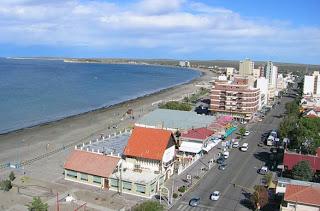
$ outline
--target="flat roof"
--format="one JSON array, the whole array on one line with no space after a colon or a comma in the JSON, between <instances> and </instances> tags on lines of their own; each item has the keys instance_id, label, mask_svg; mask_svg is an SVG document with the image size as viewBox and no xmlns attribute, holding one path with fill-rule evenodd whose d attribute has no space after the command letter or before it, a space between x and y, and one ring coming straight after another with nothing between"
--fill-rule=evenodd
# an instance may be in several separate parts
<instances>
[{"instance_id":1,"label":"flat roof","mask_svg":"<svg viewBox=\"0 0 320 211\"><path fill-rule=\"evenodd\" d=\"M101 153L106 154L117 154L122 155L127 144L129 139L130 133L128 132L129 133L125 133L115 136L113 136L109 138L105 138L92 141L84 144L84 146L81 146L83 151L92 151Z\"/></svg>"},{"instance_id":2,"label":"flat roof","mask_svg":"<svg viewBox=\"0 0 320 211\"><path fill-rule=\"evenodd\" d=\"M143 184L147 184L158 178L162 174L155 174L154 172L150 171L144 170L141 172L134 171L129 169L127 169L122 171L121 180L136 183ZM120 172L114 172L109 178L119 179L120 177Z\"/></svg>"},{"instance_id":3,"label":"flat roof","mask_svg":"<svg viewBox=\"0 0 320 211\"><path fill-rule=\"evenodd\" d=\"M211 124L216 120L216 116L200 115L195 112L191 111L184 111L164 109L157 109L145 115L136 122L136 126L147 127L151 127L169 129L178 129L187 130L192 128L207 127Z\"/></svg>"}]
</instances>

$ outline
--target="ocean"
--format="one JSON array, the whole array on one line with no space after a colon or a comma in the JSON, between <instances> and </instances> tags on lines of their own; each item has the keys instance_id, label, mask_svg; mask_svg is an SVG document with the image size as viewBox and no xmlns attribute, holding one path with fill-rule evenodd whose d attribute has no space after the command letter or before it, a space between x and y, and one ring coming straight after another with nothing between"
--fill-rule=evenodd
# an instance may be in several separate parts
<instances>
[{"instance_id":1,"label":"ocean","mask_svg":"<svg viewBox=\"0 0 320 211\"><path fill-rule=\"evenodd\" d=\"M0 59L0 134L19 129L39 124L56 120L100 108L109 106L132 99L159 91L163 89L187 82L195 78L200 76L200 72L189 69L161 66L117 64L77 63L66 63L61 60L9 59L3 59Z\"/></svg>"}]
</instances>

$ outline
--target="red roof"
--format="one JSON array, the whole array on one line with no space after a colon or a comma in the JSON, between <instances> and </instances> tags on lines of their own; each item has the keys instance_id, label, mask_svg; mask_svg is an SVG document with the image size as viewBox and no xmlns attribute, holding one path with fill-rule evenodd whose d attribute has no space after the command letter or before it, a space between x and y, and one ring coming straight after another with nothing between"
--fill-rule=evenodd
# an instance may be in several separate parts
<instances>
[{"instance_id":1,"label":"red roof","mask_svg":"<svg viewBox=\"0 0 320 211\"><path fill-rule=\"evenodd\" d=\"M311 205L320 206L320 187L309 186L293 185L290 184L286 185L286 191L284 196L284 200L287 201L309 205Z\"/></svg>"},{"instance_id":2,"label":"red roof","mask_svg":"<svg viewBox=\"0 0 320 211\"><path fill-rule=\"evenodd\" d=\"M74 150L69 156L64 166L65 169L76 171L98 176L104 177L106 178L110 176L116 167L120 159L121 158L101 154L90 152L79 150Z\"/></svg>"},{"instance_id":3,"label":"red roof","mask_svg":"<svg viewBox=\"0 0 320 211\"><path fill-rule=\"evenodd\" d=\"M287 167L288 170L290 170L299 162L303 160L308 161L313 171L320 170L320 148L318 148L318 155L307 155L290 152L286 151L284 154L283 164Z\"/></svg>"},{"instance_id":4,"label":"red roof","mask_svg":"<svg viewBox=\"0 0 320 211\"><path fill-rule=\"evenodd\" d=\"M129 156L157 160L162 160L163 155L169 144L171 137L173 138L172 133L168 130L149 128L135 127L129 139L124 151L124 155Z\"/></svg>"},{"instance_id":5,"label":"red roof","mask_svg":"<svg viewBox=\"0 0 320 211\"><path fill-rule=\"evenodd\" d=\"M181 134L181 138L188 139L190 139L205 140L213 134L215 133L213 131L208 129L204 127L202 128L198 128L189 130L185 133L183 133Z\"/></svg>"}]
</instances>

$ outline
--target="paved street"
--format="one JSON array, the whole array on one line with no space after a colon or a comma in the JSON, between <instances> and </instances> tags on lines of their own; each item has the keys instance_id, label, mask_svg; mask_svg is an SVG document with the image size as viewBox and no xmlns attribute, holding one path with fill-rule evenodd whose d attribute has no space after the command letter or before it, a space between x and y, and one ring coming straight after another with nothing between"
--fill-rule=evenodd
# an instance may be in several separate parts
<instances>
[{"instance_id":1,"label":"paved street","mask_svg":"<svg viewBox=\"0 0 320 211\"><path fill-rule=\"evenodd\" d=\"M293 99L292 98L282 97L280 105L276 105L265 118L263 122L259 122L246 127L251 131L251 134L239 143L248 142L249 144L249 148L247 152L242 152L237 149L233 149L227 161L228 167L223 171L217 169L217 167L212 168L208 174L202 179L202 181L180 199L170 210L178 210L182 211L193 210L249 210L239 202L247 197L245 197L247 191L244 187L252 189L254 185L259 184L262 177L257 172L258 169L265 164L265 159L267 159L269 148L265 146L259 148L258 144L261 139L261 135L265 132L272 129L277 129L281 120L278 116L284 113L285 103ZM194 197L200 197L201 201L199 206L195 208L188 206L189 200ZM216 190L221 191L221 196L219 200L215 202L209 199L209 195ZM237 184L235 188L233 184Z\"/></svg>"}]
</instances>

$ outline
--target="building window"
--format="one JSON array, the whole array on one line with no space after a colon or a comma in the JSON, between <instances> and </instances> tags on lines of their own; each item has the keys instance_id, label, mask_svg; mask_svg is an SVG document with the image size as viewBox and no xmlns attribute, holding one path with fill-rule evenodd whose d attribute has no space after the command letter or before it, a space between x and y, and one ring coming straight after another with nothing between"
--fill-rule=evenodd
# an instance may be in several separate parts
<instances>
[{"instance_id":1,"label":"building window","mask_svg":"<svg viewBox=\"0 0 320 211\"><path fill-rule=\"evenodd\" d=\"M88 175L86 174L81 174L81 180L86 181L88 181Z\"/></svg>"},{"instance_id":2,"label":"building window","mask_svg":"<svg viewBox=\"0 0 320 211\"><path fill-rule=\"evenodd\" d=\"M131 182L123 181L122 185L123 183L123 189L131 191L132 187L132 183Z\"/></svg>"},{"instance_id":3,"label":"building window","mask_svg":"<svg viewBox=\"0 0 320 211\"><path fill-rule=\"evenodd\" d=\"M101 184L101 177L95 176L93 176L93 183L100 184Z\"/></svg>"},{"instance_id":4,"label":"building window","mask_svg":"<svg viewBox=\"0 0 320 211\"><path fill-rule=\"evenodd\" d=\"M68 177L77 178L77 172L69 170L67 170L67 175Z\"/></svg>"},{"instance_id":5,"label":"building window","mask_svg":"<svg viewBox=\"0 0 320 211\"><path fill-rule=\"evenodd\" d=\"M116 179L109 179L110 186L113 187L118 187L118 180Z\"/></svg>"},{"instance_id":6,"label":"building window","mask_svg":"<svg viewBox=\"0 0 320 211\"><path fill-rule=\"evenodd\" d=\"M145 194L146 188L146 186L145 185L137 184L136 185L136 191L141 193Z\"/></svg>"}]
</instances>

